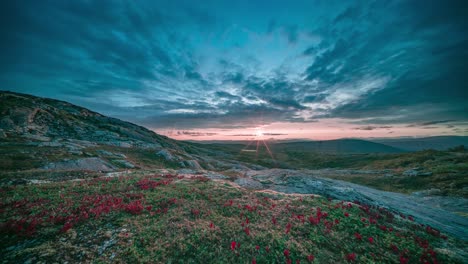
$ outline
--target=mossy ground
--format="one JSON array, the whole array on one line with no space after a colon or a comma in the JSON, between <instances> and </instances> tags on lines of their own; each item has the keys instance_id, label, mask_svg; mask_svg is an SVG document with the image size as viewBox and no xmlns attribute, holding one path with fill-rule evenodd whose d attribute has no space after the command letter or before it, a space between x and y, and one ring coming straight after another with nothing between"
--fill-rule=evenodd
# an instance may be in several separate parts
<instances>
[{"instance_id":1,"label":"mossy ground","mask_svg":"<svg viewBox=\"0 0 468 264\"><path fill-rule=\"evenodd\" d=\"M344 263L349 262L368 263L437 263L461 263L459 248L463 248L466 244L408 219L379 208L370 208L364 205L331 200L313 195L286 195L277 193L246 190L226 182L214 181L191 175L165 175L141 172L129 176L7 187L1 189L0 219L2 223L0 252L5 263L30 260L34 262L54 262L181 263L283 263L306 263L313 258L314 263Z\"/></svg>"}]
</instances>

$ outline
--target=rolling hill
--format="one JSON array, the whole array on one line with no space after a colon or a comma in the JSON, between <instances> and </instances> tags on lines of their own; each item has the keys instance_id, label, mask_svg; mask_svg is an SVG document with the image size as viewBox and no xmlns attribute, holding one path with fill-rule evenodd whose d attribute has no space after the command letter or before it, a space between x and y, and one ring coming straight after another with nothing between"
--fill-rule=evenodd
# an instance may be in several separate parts
<instances>
[{"instance_id":1,"label":"rolling hill","mask_svg":"<svg viewBox=\"0 0 468 264\"><path fill-rule=\"evenodd\" d=\"M435 150L445 150L456 147L462 145L468 148L468 137L464 136L433 136L435 137L415 138L406 138L384 139L375 139L370 141L378 143L387 145L392 147L401 149L409 151L416 151L432 149Z\"/></svg>"},{"instance_id":2,"label":"rolling hill","mask_svg":"<svg viewBox=\"0 0 468 264\"><path fill-rule=\"evenodd\" d=\"M356 139L336 139L338 140L315 141L294 142L284 143L279 143L274 145L273 148L277 150L287 151L289 150L311 152L328 153L356 154L373 153L397 153L404 152L403 150L395 147L389 146L379 143L372 142L364 140Z\"/></svg>"}]
</instances>

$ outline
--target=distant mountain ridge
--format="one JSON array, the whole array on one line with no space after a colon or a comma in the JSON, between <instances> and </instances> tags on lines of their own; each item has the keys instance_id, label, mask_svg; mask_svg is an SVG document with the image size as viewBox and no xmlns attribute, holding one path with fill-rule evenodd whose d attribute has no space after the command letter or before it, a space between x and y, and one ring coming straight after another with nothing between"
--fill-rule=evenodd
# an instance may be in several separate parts
<instances>
[{"instance_id":1,"label":"distant mountain ridge","mask_svg":"<svg viewBox=\"0 0 468 264\"><path fill-rule=\"evenodd\" d=\"M436 136L432 137L412 138L372 138L368 139L350 138L327 140L287 139L289 140L265 140L271 145L281 149L288 148L295 148L308 151L324 152L329 153L392 153L427 150L431 149L436 150L446 150L463 145L468 149L468 136ZM212 141L189 141L192 142L202 144L227 145L232 145L241 144L246 145L252 140L214 140Z\"/></svg>"},{"instance_id":2,"label":"distant mountain ridge","mask_svg":"<svg viewBox=\"0 0 468 264\"><path fill-rule=\"evenodd\" d=\"M383 139L374 139L370 140L370 141L405 150L410 151L417 151L430 149L439 150L445 150L456 147L462 145L468 148L468 136L433 136L435 137L413 138L405 138Z\"/></svg>"},{"instance_id":3,"label":"distant mountain ridge","mask_svg":"<svg viewBox=\"0 0 468 264\"><path fill-rule=\"evenodd\" d=\"M337 140L314 141L293 142L281 143L274 144L273 149L290 150L305 151L309 152L330 153L344 153L353 154L376 153L400 153L405 151L395 147L369 141L358 139L335 139Z\"/></svg>"}]
</instances>

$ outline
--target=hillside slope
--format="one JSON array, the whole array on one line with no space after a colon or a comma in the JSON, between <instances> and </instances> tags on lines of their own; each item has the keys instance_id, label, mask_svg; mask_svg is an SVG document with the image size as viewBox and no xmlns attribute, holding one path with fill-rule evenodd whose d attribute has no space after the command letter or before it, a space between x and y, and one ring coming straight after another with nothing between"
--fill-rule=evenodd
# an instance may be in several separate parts
<instances>
[{"instance_id":1,"label":"hillside slope","mask_svg":"<svg viewBox=\"0 0 468 264\"><path fill-rule=\"evenodd\" d=\"M100 144L113 146L132 147L155 148L160 146L169 147L174 149L179 147L175 141L163 136L157 134L143 127L132 124L115 118L107 117L95 112L66 102L45 98L36 97L31 95L21 94L9 92L0 92L0 134L3 139L12 139L17 140L18 137L31 140L48 142L63 139L71 139L88 141Z\"/></svg>"},{"instance_id":2,"label":"hillside slope","mask_svg":"<svg viewBox=\"0 0 468 264\"><path fill-rule=\"evenodd\" d=\"M357 139L336 139L338 140L315 141L296 142L284 143L280 143L273 145L275 149L282 150L289 150L302 151L324 153L350 153L354 154L367 153L396 153L403 152L402 150L397 148L378 143Z\"/></svg>"},{"instance_id":3,"label":"hillside slope","mask_svg":"<svg viewBox=\"0 0 468 264\"><path fill-rule=\"evenodd\" d=\"M409 151L416 151L432 149L435 150L445 150L456 147L462 145L468 148L468 137L460 136L434 136L436 137L414 138L407 138L385 139L376 139L371 141L383 144L397 148Z\"/></svg>"},{"instance_id":4,"label":"hillside slope","mask_svg":"<svg viewBox=\"0 0 468 264\"><path fill-rule=\"evenodd\" d=\"M216 166L226 168L239 165L220 161L223 156L217 152L216 160L208 157L212 153L194 144L176 141L134 124L106 116L66 102L17 93L0 91L0 143L2 147L0 151L0 165L3 174L14 171L37 169L68 171L112 171L139 167L144 168L168 168L212 169Z\"/></svg>"}]
</instances>

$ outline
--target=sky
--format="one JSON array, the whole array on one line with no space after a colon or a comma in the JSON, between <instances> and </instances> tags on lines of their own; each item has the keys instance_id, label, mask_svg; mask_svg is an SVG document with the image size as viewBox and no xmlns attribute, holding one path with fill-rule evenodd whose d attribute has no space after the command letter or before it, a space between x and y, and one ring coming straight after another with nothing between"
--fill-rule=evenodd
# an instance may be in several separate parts
<instances>
[{"instance_id":1,"label":"sky","mask_svg":"<svg viewBox=\"0 0 468 264\"><path fill-rule=\"evenodd\" d=\"M443 1L335 1L331 0L275 1L210 1L149 0L129 1L6 0L0 2L0 89L65 100L101 113L135 123L176 139L207 140L241 140L259 137L277 139L316 139L425 136L446 135L468 135L468 1Z\"/></svg>"}]
</instances>

